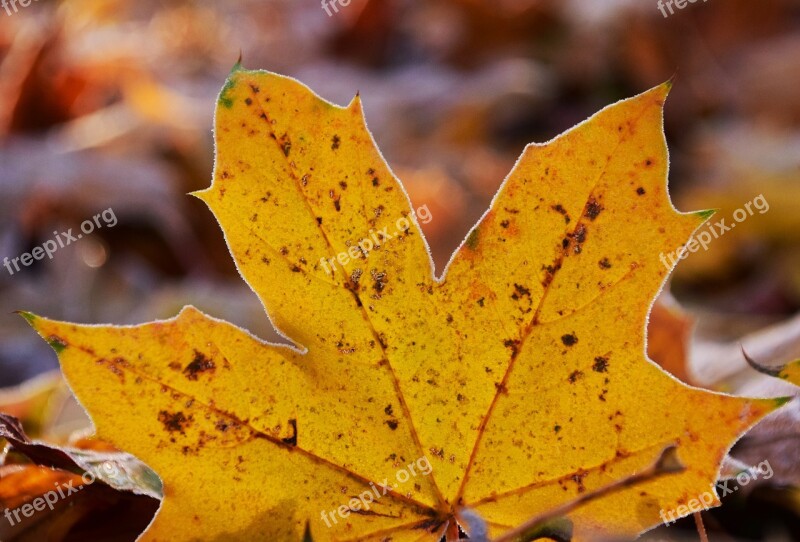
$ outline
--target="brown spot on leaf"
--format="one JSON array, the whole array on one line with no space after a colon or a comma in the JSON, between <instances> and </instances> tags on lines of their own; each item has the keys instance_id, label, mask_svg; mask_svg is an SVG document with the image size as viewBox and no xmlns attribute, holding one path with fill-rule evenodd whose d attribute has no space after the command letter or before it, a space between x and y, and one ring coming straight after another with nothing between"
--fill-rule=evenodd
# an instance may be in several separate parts
<instances>
[{"instance_id":1,"label":"brown spot on leaf","mask_svg":"<svg viewBox=\"0 0 800 542\"><path fill-rule=\"evenodd\" d=\"M503 343L505 347L510 348L512 353L512 356L516 356L518 353L518 349L520 342L519 340L507 339Z\"/></svg>"},{"instance_id":2,"label":"brown spot on leaf","mask_svg":"<svg viewBox=\"0 0 800 542\"><path fill-rule=\"evenodd\" d=\"M566 223L568 224L570 222L570 218L567 212L561 204L555 204L557 205L552 205L551 208L552 209L557 212L563 216L564 216L565 222Z\"/></svg>"},{"instance_id":3,"label":"brown spot on leaf","mask_svg":"<svg viewBox=\"0 0 800 542\"><path fill-rule=\"evenodd\" d=\"M329 196L333 201L335 209L337 212L341 210L340 199L340 195L336 194L334 190L331 189L329 192Z\"/></svg>"},{"instance_id":4,"label":"brown spot on leaf","mask_svg":"<svg viewBox=\"0 0 800 542\"><path fill-rule=\"evenodd\" d=\"M125 383L125 376L123 369L128 367L128 362L124 358L118 357L111 360L103 358L97 360L96 362L97 364L105 367L120 379L121 382Z\"/></svg>"},{"instance_id":5,"label":"brown spot on leaf","mask_svg":"<svg viewBox=\"0 0 800 542\"><path fill-rule=\"evenodd\" d=\"M185 435L185 429L191 425L192 417L187 418L182 412L173 413L163 410L159 412L158 419L164 426L165 430L171 433L178 432Z\"/></svg>"},{"instance_id":6,"label":"brown spot on leaf","mask_svg":"<svg viewBox=\"0 0 800 542\"><path fill-rule=\"evenodd\" d=\"M225 432L230 428L232 424L222 419L219 419L215 424L215 428L219 431L224 433Z\"/></svg>"},{"instance_id":7,"label":"brown spot on leaf","mask_svg":"<svg viewBox=\"0 0 800 542\"><path fill-rule=\"evenodd\" d=\"M571 476L572 481L578 485L578 493L582 493L586 491L586 489L583 483L583 479L586 477L587 473L583 471L579 471L579 472Z\"/></svg>"},{"instance_id":8,"label":"brown spot on leaf","mask_svg":"<svg viewBox=\"0 0 800 542\"><path fill-rule=\"evenodd\" d=\"M570 347L577 343L578 339L574 332L570 334L566 334L561 337L561 340L564 345Z\"/></svg>"},{"instance_id":9,"label":"brown spot on leaf","mask_svg":"<svg viewBox=\"0 0 800 542\"><path fill-rule=\"evenodd\" d=\"M287 444L291 446L297 446L297 434L298 436L297 427L297 419L289 419L289 425L291 426L293 433L291 436L281 439L283 443Z\"/></svg>"},{"instance_id":10,"label":"brown spot on leaf","mask_svg":"<svg viewBox=\"0 0 800 542\"><path fill-rule=\"evenodd\" d=\"M603 206L592 197L586 207L585 216L594 221L600 213L600 212L604 210Z\"/></svg>"},{"instance_id":11,"label":"brown spot on leaf","mask_svg":"<svg viewBox=\"0 0 800 542\"><path fill-rule=\"evenodd\" d=\"M209 359L202 353L196 350L195 351L195 358L184 368L183 372L187 379L194 381L198 381L198 375L209 371L212 373L215 371L216 367L213 361Z\"/></svg>"},{"instance_id":12,"label":"brown spot on leaf","mask_svg":"<svg viewBox=\"0 0 800 542\"><path fill-rule=\"evenodd\" d=\"M511 294L512 299L517 300L522 297L526 297L531 298L531 294L529 289L519 284L514 283L515 293Z\"/></svg>"},{"instance_id":13,"label":"brown spot on leaf","mask_svg":"<svg viewBox=\"0 0 800 542\"><path fill-rule=\"evenodd\" d=\"M289 157L292 146L291 140L287 134L285 134L281 137L280 144L281 148L285 156Z\"/></svg>"},{"instance_id":14,"label":"brown spot on leaf","mask_svg":"<svg viewBox=\"0 0 800 542\"><path fill-rule=\"evenodd\" d=\"M603 356L598 356L594 358L594 363L592 367L593 371L600 373L604 373L607 372L608 364L608 358Z\"/></svg>"},{"instance_id":15,"label":"brown spot on leaf","mask_svg":"<svg viewBox=\"0 0 800 542\"><path fill-rule=\"evenodd\" d=\"M573 253L577 254L581 253L582 248L582 244L585 242L587 234L586 227L581 223L576 229L573 235L573 239L574 239L576 243L573 248Z\"/></svg>"},{"instance_id":16,"label":"brown spot on leaf","mask_svg":"<svg viewBox=\"0 0 800 542\"><path fill-rule=\"evenodd\" d=\"M376 293L377 298L379 299L381 293L385 288L387 281L385 272L379 272L375 269L371 269L371 275L374 281L372 286Z\"/></svg>"},{"instance_id":17,"label":"brown spot on leaf","mask_svg":"<svg viewBox=\"0 0 800 542\"><path fill-rule=\"evenodd\" d=\"M350 282L348 286L352 291L358 291L360 278L363 273L363 269L357 268L352 271L350 278Z\"/></svg>"},{"instance_id":18,"label":"brown spot on leaf","mask_svg":"<svg viewBox=\"0 0 800 542\"><path fill-rule=\"evenodd\" d=\"M575 370L569 375L568 379L570 383L575 383L579 378L583 376L583 372L578 370Z\"/></svg>"}]
</instances>

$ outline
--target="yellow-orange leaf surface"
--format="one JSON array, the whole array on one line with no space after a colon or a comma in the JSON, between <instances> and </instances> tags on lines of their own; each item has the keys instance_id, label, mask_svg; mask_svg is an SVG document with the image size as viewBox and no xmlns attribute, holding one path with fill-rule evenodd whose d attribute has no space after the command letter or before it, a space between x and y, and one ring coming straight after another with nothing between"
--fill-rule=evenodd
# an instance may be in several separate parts
<instances>
[{"instance_id":1,"label":"yellow-orange leaf surface","mask_svg":"<svg viewBox=\"0 0 800 542\"><path fill-rule=\"evenodd\" d=\"M601 487L650 465L666 445L676 443L687 470L598 500L570 514L576 541L603 535L634 534L658 523L660 509L670 510L710 490L726 451L744 430L777 405L775 401L735 398L686 387L646 359L645 316L667 273L658 255L678 248L709 214L678 214L671 205L666 187L667 153L662 128L662 110L669 84L612 106L547 144L528 146L483 217L456 252L439 281L405 191L382 158L366 126L359 96L344 108L330 104L290 77L236 68L219 97L215 129L217 152L213 186L198 194L218 219L240 272L294 348L266 344L235 327L188 308L173 320L132 327L70 325L29 316L35 328L56 348L69 383L94 420L99 437L141 458L163 477L165 496L161 510L142 540L300 540L308 525L315 541L435 541L466 507L483 516L493 537L592 488Z\"/></svg>"},{"instance_id":2,"label":"yellow-orange leaf surface","mask_svg":"<svg viewBox=\"0 0 800 542\"><path fill-rule=\"evenodd\" d=\"M794 362L789 364L783 369L779 372L778 377L788 381L796 385L800 386L800 360Z\"/></svg>"}]
</instances>

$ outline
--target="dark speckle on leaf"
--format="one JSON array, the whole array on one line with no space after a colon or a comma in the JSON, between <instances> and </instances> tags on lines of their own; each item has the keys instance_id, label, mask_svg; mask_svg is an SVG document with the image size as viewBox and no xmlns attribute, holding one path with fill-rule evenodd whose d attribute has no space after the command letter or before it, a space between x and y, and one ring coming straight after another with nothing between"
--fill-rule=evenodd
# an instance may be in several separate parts
<instances>
[{"instance_id":1,"label":"dark speckle on leaf","mask_svg":"<svg viewBox=\"0 0 800 542\"><path fill-rule=\"evenodd\" d=\"M604 208L602 205L593 198L592 198L587 205L586 209L585 214L590 220L594 221L600 213Z\"/></svg>"},{"instance_id":2,"label":"dark speckle on leaf","mask_svg":"<svg viewBox=\"0 0 800 542\"><path fill-rule=\"evenodd\" d=\"M192 422L191 415L188 419L182 412L173 413L163 410L159 412L158 419L164 426L165 430L171 433L178 432L185 435L185 430Z\"/></svg>"},{"instance_id":3,"label":"dark speckle on leaf","mask_svg":"<svg viewBox=\"0 0 800 542\"><path fill-rule=\"evenodd\" d=\"M290 419L289 422L290 427L292 428L293 434L290 436L282 439L282 442L291 446L297 446L297 438L298 434L297 429L297 419Z\"/></svg>"},{"instance_id":4,"label":"dark speckle on leaf","mask_svg":"<svg viewBox=\"0 0 800 542\"><path fill-rule=\"evenodd\" d=\"M568 379L570 383L575 383L579 378L583 376L583 372L579 371L580 370L575 370L570 374Z\"/></svg>"},{"instance_id":5,"label":"dark speckle on leaf","mask_svg":"<svg viewBox=\"0 0 800 542\"><path fill-rule=\"evenodd\" d=\"M592 369L596 372L601 373L607 372L608 362L608 358L603 356L596 356L594 362Z\"/></svg>"},{"instance_id":6,"label":"dark speckle on leaf","mask_svg":"<svg viewBox=\"0 0 800 542\"><path fill-rule=\"evenodd\" d=\"M225 432L231 427L231 423L230 423L225 420L218 420L215 424L215 428L219 431L224 433Z\"/></svg>"},{"instance_id":7,"label":"dark speckle on leaf","mask_svg":"<svg viewBox=\"0 0 800 542\"><path fill-rule=\"evenodd\" d=\"M572 333L563 335L561 338L562 343L566 346L572 346L578 342L578 339L574 332Z\"/></svg>"},{"instance_id":8,"label":"dark speckle on leaf","mask_svg":"<svg viewBox=\"0 0 800 542\"><path fill-rule=\"evenodd\" d=\"M565 223L569 224L571 219L567 212L561 204L557 204L551 206L552 209L557 212L563 216L564 216L565 222Z\"/></svg>"},{"instance_id":9,"label":"dark speckle on leaf","mask_svg":"<svg viewBox=\"0 0 800 542\"><path fill-rule=\"evenodd\" d=\"M281 139L280 145L283 152L286 157L289 157L291 151L292 145L291 141L286 133L284 134Z\"/></svg>"},{"instance_id":10,"label":"dark speckle on leaf","mask_svg":"<svg viewBox=\"0 0 800 542\"><path fill-rule=\"evenodd\" d=\"M479 237L479 229L475 227L469 234L466 240L466 246L472 250L476 250L478 245Z\"/></svg>"},{"instance_id":11,"label":"dark speckle on leaf","mask_svg":"<svg viewBox=\"0 0 800 542\"><path fill-rule=\"evenodd\" d=\"M512 299L517 300L523 297L531 298L531 293L529 289L522 285L514 283L515 292L511 295Z\"/></svg>"},{"instance_id":12,"label":"dark speckle on leaf","mask_svg":"<svg viewBox=\"0 0 800 542\"><path fill-rule=\"evenodd\" d=\"M194 381L198 380L198 375L209 371L213 373L216 367L213 361L209 359L202 353L196 350L195 351L195 358L184 368L183 373L187 379Z\"/></svg>"},{"instance_id":13,"label":"dark speckle on leaf","mask_svg":"<svg viewBox=\"0 0 800 542\"><path fill-rule=\"evenodd\" d=\"M387 282L387 277L385 272L379 272L375 269L371 270L371 275L373 279L373 288L379 298L385 287Z\"/></svg>"}]
</instances>

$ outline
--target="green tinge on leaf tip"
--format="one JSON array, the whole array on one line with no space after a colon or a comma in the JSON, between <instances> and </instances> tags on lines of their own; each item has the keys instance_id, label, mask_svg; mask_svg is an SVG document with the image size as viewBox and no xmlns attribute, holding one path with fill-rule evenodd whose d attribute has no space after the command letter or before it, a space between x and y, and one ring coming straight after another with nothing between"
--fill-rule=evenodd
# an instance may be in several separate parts
<instances>
[{"instance_id":1,"label":"green tinge on leaf tip","mask_svg":"<svg viewBox=\"0 0 800 542\"><path fill-rule=\"evenodd\" d=\"M229 109L233 106L233 99L228 96L228 92L234 88L236 84L233 79L233 70L231 74L227 79L220 93L218 101L219 103Z\"/></svg>"},{"instance_id":2,"label":"green tinge on leaf tip","mask_svg":"<svg viewBox=\"0 0 800 542\"><path fill-rule=\"evenodd\" d=\"M774 401L777 407L780 407L793 400L795 398L792 396L787 396L789 397L785 397L775 398Z\"/></svg>"},{"instance_id":3,"label":"green tinge on leaf tip","mask_svg":"<svg viewBox=\"0 0 800 542\"><path fill-rule=\"evenodd\" d=\"M29 324L33 325L38 317L34 314L26 311L15 311L16 313L26 319L29 323Z\"/></svg>"},{"instance_id":4,"label":"green tinge on leaf tip","mask_svg":"<svg viewBox=\"0 0 800 542\"><path fill-rule=\"evenodd\" d=\"M710 218L720 210L718 209L709 209L707 210L697 211L695 214L700 217L704 220L706 220Z\"/></svg>"}]
</instances>

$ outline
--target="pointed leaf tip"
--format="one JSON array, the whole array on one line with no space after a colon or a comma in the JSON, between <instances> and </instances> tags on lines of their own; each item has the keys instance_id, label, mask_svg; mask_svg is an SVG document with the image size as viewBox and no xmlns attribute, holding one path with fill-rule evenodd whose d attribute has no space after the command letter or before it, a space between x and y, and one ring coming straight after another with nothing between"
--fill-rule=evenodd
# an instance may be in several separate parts
<instances>
[{"instance_id":1,"label":"pointed leaf tip","mask_svg":"<svg viewBox=\"0 0 800 542\"><path fill-rule=\"evenodd\" d=\"M755 370L761 373L769 376L778 377L783 369L780 368L773 368L765 366L757 362L751 357L748 354L741 344L740 346L743 356L749 365Z\"/></svg>"},{"instance_id":2,"label":"pointed leaf tip","mask_svg":"<svg viewBox=\"0 0 800 542\"><path fill-rule=\"evenodd\" d=\"M694 214L698 216L705 221L712 217L715 214L720 210L718 209L706 209L708 210L703 210L695 212Z\"/></svg>"},{"instance_id":3,"label":"pointed leaf tip","mask_svg":"<svg viewBox=\"0 0 800 542\"><path fill-rule=\"evenodd\" d=\"M14 311L14 313L19 315L21 316L29 322L29 324L33 326L38 316L32 313L25 311Z\"/></svg>"},{"instance_id":4,"label":"pointed leaf tip","mask_svg":"<svg viewBox=\"0 0 800 542\"><path fill-rule=\"evenodd\" d=\"M239 55L237 60L230 72L232 74L236 72L244 69L242 65L243 54L241 48L239 54Z\"/></svg>"},{"instance_id":5,"label":"pointed leaf tip","mask_svg":"<svg viewBox=\"0 0 800 542\"><path fill-rule=\"evenodd\" d=\"M774 398L773 401L774 401L777 408L779 408L792 401L795 398L792 396L787 396L789 397L784 397Z\"/></svg>"},{"instance_id":6,"label":"pointed leaf tip","mask_svg":"<svg viewBox=\"0 0 800 542\"><path fill-rule=\"evenodd\" d=\"M198 190L187 193L186 195L191 196L205 202L205 194L211 189L201 189L203 190Z\"/></svg>"}]
</instances>

